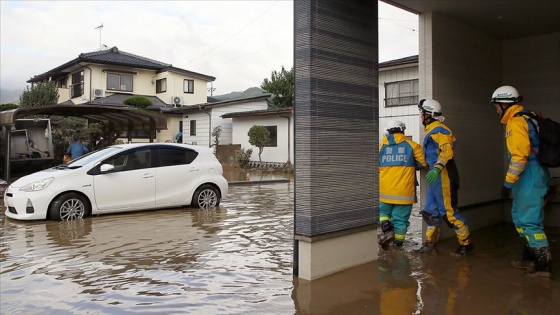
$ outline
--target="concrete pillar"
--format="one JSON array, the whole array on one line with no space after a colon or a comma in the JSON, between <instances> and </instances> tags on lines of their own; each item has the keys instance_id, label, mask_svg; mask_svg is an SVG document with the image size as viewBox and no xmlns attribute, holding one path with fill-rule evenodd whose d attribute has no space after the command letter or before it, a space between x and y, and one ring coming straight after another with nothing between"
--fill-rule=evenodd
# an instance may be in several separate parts
<instances>
[{"instance_id":1,"label":"concrete pillar","mask_svg":"<svg viewBox=\"0 0 560 315\"><path fill-rule=\"evenodd\" d=\"M378 45L377 1L313 0L294 1L295 22L295 211L294 274L304 279L310 280L376 259L377 255L376 231L378 216Z\"/></svg>"}]
</instances>

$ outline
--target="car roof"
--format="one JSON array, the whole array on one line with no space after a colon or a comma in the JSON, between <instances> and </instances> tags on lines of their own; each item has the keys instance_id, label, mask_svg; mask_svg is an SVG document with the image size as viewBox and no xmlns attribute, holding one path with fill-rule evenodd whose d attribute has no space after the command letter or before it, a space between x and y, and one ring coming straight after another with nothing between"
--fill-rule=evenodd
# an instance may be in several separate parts
<instances>
[{"instance_id":1,"label":"car roof","mask_svg":"<svg viewBox=\"0 0 560 315\"><path fill-rule=\"evenodd\" d=\"M198 152L203 152L212 151L212 149L206 147L195 145L184 144L178 143L169 143L156 142L152 143L134 143L116 144L109 147L122 148L123 150L127 149L147 147L173 147L186 148L191 149Z\"/></svg>"}]
</instances>

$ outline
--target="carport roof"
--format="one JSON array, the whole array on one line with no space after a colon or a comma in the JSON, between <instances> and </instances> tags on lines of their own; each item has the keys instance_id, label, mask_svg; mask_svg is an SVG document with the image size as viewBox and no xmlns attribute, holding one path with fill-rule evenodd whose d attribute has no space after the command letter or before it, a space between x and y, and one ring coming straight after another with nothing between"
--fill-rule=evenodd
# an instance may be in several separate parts
<instances>
[{"instance_id":1,"label":"carport roof","mask_svg":"<svg viewBox=\"0 0 560 315\"><path fill-rule=\"evenodd\" d=\"M93 121L98 122L110 127L115 131L126 131L130 128L133 130L149 130L152 124L154 129L158 130L167 129L167 119L162 115L139 109L133 107L98 105L82 105L61 104L39 107L28 107L9 110L0 112L0 126L11 126L18 119L36 115L46 115L71 116L84 118Z\"/></svg>"}]
</instances>

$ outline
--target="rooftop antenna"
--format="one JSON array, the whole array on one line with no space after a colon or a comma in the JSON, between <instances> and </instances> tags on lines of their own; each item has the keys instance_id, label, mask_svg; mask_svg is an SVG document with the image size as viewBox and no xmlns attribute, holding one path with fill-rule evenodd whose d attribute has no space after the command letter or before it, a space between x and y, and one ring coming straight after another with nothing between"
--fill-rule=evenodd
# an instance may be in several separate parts
<instances>
[{"instance_id":1,"label":"rooftop antenna","mask_svg":"<svg viewBox=\"0 0 560 315\"><path fill-rule=\"evenodd\" d=\"M100 49L101 51L103 47L102 46L101 33L102 35L103 24L101 23L102 24L94 29L99 29L100 39Z\"/></svg>"}]
</instances>

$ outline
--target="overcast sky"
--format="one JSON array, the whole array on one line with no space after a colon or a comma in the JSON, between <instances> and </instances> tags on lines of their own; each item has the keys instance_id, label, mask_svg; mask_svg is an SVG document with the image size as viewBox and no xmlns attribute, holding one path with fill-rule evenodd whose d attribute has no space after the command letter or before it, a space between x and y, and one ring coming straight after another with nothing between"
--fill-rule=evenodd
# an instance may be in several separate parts
<instances>
[{"instance_id":1,"label":"overcast sky","mask_svg":"<svg viewBox=\"0 0 560 315\"><path fill-rule=\"evenodd\" d=\"M80 53L95 51L103 44L109 47L117 46L119 50L167 63L179 68L215 77L213 95L226 94L235 91L243 91L250 87L259 86L265 78L269 78L273 70L279 71L283 66L289 70L293 65L293 1L287 0L273 1L34 1L1 1L0 14L0 63L0 87L7 89L24 89L28 79L77 58ZM415 15L380 2L379 13L380 62L418 54L417 19Z\"/></svg>"}]
</instances>

